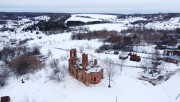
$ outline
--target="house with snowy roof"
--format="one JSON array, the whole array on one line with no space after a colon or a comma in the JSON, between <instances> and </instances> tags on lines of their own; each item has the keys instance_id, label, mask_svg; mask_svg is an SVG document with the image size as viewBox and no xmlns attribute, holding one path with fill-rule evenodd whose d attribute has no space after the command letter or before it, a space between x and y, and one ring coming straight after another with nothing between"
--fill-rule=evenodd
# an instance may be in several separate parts
<instances>
[{"instance_id":1,"label":"house with snowy roof","mask_svg":"<svg viewBox=\"0 0 180 102\"><path fill-rule=\"evenodd\" d=\"M180 61L180 56L174 55L169 56L167 58L168 62L178 64Z\"/></svg>"},{"instance_id":2,"label":"house with snowy roof","mask_svg":"<svg viewBox=\"0 0 180 102\"><path fill-rule=\"evenodd\" d=\"M81 61L78 57L77 59L77 53L76 49L71 49L70 52L69 67L69 72L72 77L73 75L73 77L87 85L92 84L96 84L100 82L103 77L103 69L101 68L100 67L97 62L97 59L91 60L89 62L88 57L88 55L84 53L82 55L82 59Z\"/></svg>"}]
</instances>

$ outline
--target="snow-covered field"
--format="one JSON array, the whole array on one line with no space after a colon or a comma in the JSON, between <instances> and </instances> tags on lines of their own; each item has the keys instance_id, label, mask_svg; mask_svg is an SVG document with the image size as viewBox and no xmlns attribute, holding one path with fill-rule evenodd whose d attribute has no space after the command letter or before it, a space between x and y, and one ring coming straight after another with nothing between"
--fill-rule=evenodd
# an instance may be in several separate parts
<instances>
[{"instance_id":1,"label":"snow-covered field","mask_svg":"<svg viewBox=\"0 0 180 102\"><path fill-rule=\"evenodd\" d=\"M67 59L60 62L61 64L63 63L68 66L69 50L72 48L76 48L78 52L83 49L83 52L94 56L98 59L98 63L101 64L104 59L108 58L113 59L114 63L118 64L121 62L118 55L101 53L95 53L95 50L100 46L104 44L98 40L71 40L72 32L46 36L46 35L42 33L38 34L27 32L20 32L21 28L17 29L17 34L9 32L0 32L0 38L2 42L0 42L0 49L8 45L10 39L14 39L21 40L28 38L32 38L34 39L27 42L26 46L31 47L38 45L40 48L41 52L44 56L48 56L48 51L51 50L53 54L46 61L47 66L40 70L32 74L27 74L20 77L12 76L9 78L6 86L0 89L0 96L10 96L12 102L180 102L180 97L176 99L176 98L180 92L180 73L177 73L167 80L160 84L155 86L145 81L138 79L143 72L143 69L139 68L134 68L141 65L141 63L129 61L129 58L125 60L124 64L128 66L123 68L120 75L120 66L115 66L117 72L112 83L112 87L108 89L108 81L105 75L104 79L97 85L93 85L87 86L72 77L67 73L64 81L59 83L49 80L49 76L53 70L48 66L49 61L54 58L59 58L59 59L63 56L67 58ZM112 15L88 14L75 14L67 20L81 20L85 22L91 21L104 20L109 20L115 23L105 24L86 25L91 30L101 30L103 29L120 31L127 28L128 26L132 26L129 22L137 20L146 20L142 18L131 18L124 20L119 20L116 22L117 17ZM164 63L166 67L164 67L164 71L172 71L180 69L180 67L174 64ZM150 53L154 46L142 46L138 48L138 52L146 52ZM168 23L175 28L180 26L177 19L180 18L175 18L168 21L164 22L164 24ZM158 29L163 29L162 25L157 23L152 23L146 26L152 25ZM145 57L149 56L148 54L138 53L138 55ZM50 19L47 17L38 17L35 19ZM25 83L21 83L21 79L25 79ZM80 52L77 56L81 56ZM29 21L28 19L23 21ZM43 37L40 40L39 37ZM128 67L129 66L134 66L134 67ZM143 62L143 57L141 62ZM12 24L8 24L9 26ZM88 57L91 58L91 56Z\"/></svg>"},{"instance_id":2,"label":"snow-covered field","mask_svg":"<svg viewBox=\"0 0 180 102\"><path fill-rule=\"evenodd\" d=\"M174 17L176 18L171 18L169 21L157 22L148 23L146 26L147 28L151 28L162 29L172 29L179 28L180 26L180 17Z\"/></svg>"},{"instance_id":3,"label":"snow-covered field","mask_svg":"<svg viewBox=\"0 0 180 102\"><path fill-rule=\"evenodd\" d=\"M107 21L111 21L117 19L117 17L113 15L109 15L95 14L75 14L71 16L67 21L80 21L84 22L99 21L104 21L102 20Z\"/></svg>"}]
</instances>

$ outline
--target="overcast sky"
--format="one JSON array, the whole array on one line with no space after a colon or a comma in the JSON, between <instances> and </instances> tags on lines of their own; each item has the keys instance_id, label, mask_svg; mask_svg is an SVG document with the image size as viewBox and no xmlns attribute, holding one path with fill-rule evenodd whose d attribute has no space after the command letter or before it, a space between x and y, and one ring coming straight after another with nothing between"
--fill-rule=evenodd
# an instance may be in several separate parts
<instances>
[{"instance_id":1,"label":"overcast sky","mask_svg":"<svg viewBox=\"0 0 180 102\"><path fill-rule=\"evenodd\" d=\"M150 13L169 12L176 12L180 13L180 0L0 0L0 11L7 12L56 12L75 13Z\"/></svg>"}]
</instances>

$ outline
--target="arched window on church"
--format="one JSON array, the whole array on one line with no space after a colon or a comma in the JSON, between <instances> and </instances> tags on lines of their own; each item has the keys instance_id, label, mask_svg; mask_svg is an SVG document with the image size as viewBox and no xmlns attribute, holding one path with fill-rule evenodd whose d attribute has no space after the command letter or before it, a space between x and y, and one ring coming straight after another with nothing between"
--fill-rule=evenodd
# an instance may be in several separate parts
<instances>
[{"instance_id":1,"label":"arched window on church","mask_svg":"<svg viewBox=\"0 0 180 102\"><path fill-rule=\"evenodd\" d=\"M94 82L96 82L96 78L94 76Z\"/></svg>"},{"instance_id":2,"label":"arched window on church","mask_svg":"<svg viewBox=\"0 0 180 102\"><path fill-rule=\"evenodd\" d=\"M94 79L95 78L91 77L91 81L94 81Z\"/></svg>"}]
</instances>

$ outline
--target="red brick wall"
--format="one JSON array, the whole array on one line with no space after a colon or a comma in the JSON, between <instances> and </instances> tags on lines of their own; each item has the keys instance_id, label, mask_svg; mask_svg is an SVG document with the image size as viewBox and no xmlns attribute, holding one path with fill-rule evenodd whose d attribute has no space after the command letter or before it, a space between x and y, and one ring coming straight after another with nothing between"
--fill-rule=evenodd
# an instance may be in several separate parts
<instances>
[{"instance_id":1,"label":"red brick wall","mask_svg":"<svg viewBox=\"0 0 180 102\"><path fill-rule=\"evenodd\" d=\"M78 80L86 84L87 85L92 84L96 84L100 82L103 77L103 70L100 70L100 72L88 73L85 72L85 70L88 64L88 55L86 54L82 54L82 65L83 69L78 68L78 66L76 66L77 57L76 50L77 49L73 49L71 50L70 51L69 67L69 71L70 75L77 79ZM97 63L97 60L94 60L94 65L98 64Z\"/></svg>"},{"instance_id":2,"label":"red brick wall","mask_svg":"<svg viewBox=\"0 0 180 102\"><path fill-rule=\"evenodd\" d=\"M88 64L88 55L83 53L82 56L82 68L85 69L86 69L86 68Z\"/></svg>"}]
</instances>

